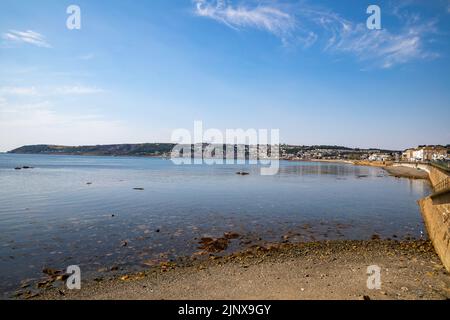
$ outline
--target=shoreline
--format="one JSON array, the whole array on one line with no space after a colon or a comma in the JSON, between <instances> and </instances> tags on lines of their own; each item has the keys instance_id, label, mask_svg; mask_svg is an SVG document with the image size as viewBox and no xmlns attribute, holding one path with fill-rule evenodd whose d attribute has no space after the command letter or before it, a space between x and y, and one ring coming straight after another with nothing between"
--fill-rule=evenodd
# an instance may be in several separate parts
<instances>
[{"instance_id":1,"label":"shoreline","mask_svg":"<svg viewBox=\"0 0 450 320\"><path fill-rule=\"evenodd\" d=\"M391 162L384 163L380 162L357 161L339 160L328 160L314 159L309 162L324 162L337 163L350 164L356 166L361 166L376 167L381 168L390 174L388 175L398 178L419 179L430 180L428 173L422 170L417 169L404 166L393 166Z\"/></svg>"},{"instance_id":2,"label":"shoreline","mask_svg":"<svg viewBox=\"0 0 450 320\"><path fill-rule=\"evenodd\" d=\"M398 178L423 179L429 180L428 174L425 172L419 172L419 170L401 166L392 166L393 162L386 162L388 163L374 161L372 162L368 161L354 160L326 159L310 159L306 160L298 159L297 160L291 159L281 159L278 161L297 162L302 162L333 163L346 164L356 166L378 167L383 169L388 172L392 176ZM130 158L149 158L154 159L171 160L161 155L126 155L94 154L51 153L38 153L34 154L30 153L18 153L6 152L1 154L33 155L54 156L70 156L87 157Z\"/></svg>"},{"instance_id":3,"label":"shoreline","mask_svg":"<svg viewBox=\"0 0 450 320\"><path fill-rule=\"evenodd\" d=\"M429 174L425 171L407 167L403 166L389 166L382 168L386 171L392 176L398 178L422 179L426 180L430 180L429 178Z\"/></svg>"},{"instance_id":4,"label":"shoreline","mask_svg":"<svg viewBox=\"0 0 450 320\"><path fill-rule=\"evenodd\" d=\"M430 241L414 240L403 241L391 240L380 240L378 236L371 241L341 240L295 243L275 243L256 246L251 249L233 253L224 257L211 255L205 260L180 257L180 262L163 262L158 266L142 272L117 276L110 274L101 275L102 279L98 278L83 282L83 290L79 292L65 290L60 280L51 282L56 288L49 287L36 295L31 287L21 289L16 298L21 299L181 299L191 299L193 293L190 288L196 288L194 294L201 290L203 295L195 296L195 299L333 299L358 299L366 295L375 299L449 299L450 279L432 246ZM387 270L405 271L408 275L398 274L383 293L368 291L362 284L367 277L365 268L373 264L378 264ZM402 170L405 178L414 178L418 170L413 168L385 166L381 167L394 176L390 169ZM297 270L298 274L306 270L312 270L321 273L317 275L308 274L306 282L302 282L292 270ZM356 165L365 165L345 160L322 160L318 159L307 162L330 162ZM294 289L290 288L291 283L282 282L287 278L295 279L305 286ZM276 292L273 296L253 295L261 290ZM427 288L416 281L424 278L428 280L431 287ZM344 291L339 284L351 278ZM260 287L260 280L264 280L268 287ZM244 286L239 293L232 291L237 287ZM360 270L359 274L348 273L348 270ZM214 287L208 287L208 283L219 283ZM332 278L339 279L338 284L332 283ZM421 170L426 176L419 179L428 179L428 174ZM420 263L411 265L406 260ZM398 286L402 283L411 283L407 286ZM264 277L255 279L255 274ZM178 284L170 290L172 283ZM246 282L254 285L245 287ZM443 272L435 274L435 269ZM249 270L253 270L249 275L245 272ZM230 295L222 295L230 290ZM184 286L184 290L175 290ZM332 274L331 278L323 275ZM298 290L305 294L298 295ZM201 276L197 273L205 271ZM228 283L235 283L231 287ZM413 288L413 292L407 291Z\"/></svg>"},{"instance_id":5,"label":"shoreline","mask_svg":"<svg viewBox=\"0 0 450 320\"><path fill-rule=\"evenodd\" d=\"M290 162L310 162L335 163L345 164L354 165L354 163L353 162L348 160L332 159L312 159L306 160L282 159L282 160Z\"/></svg>"},{"instance_id":6,"label":"shoreline","mask_svg":"<svg viewBox=\"0 0 450 320\"><path fill-rule=\"evenodd\" d=\"M400 178L419 179L430 180L428 173L424 171L404 166L393 166L391 162L386 163L378 162L359 161L341 160L330 160L314 159L309 160L289 160L292 161L319 162L348 164L355 166L360 166L377 167L382 169L386 171L389 175L393 177Z\"/></svg>"},{"instance_id":7,"label":"shoreline","mask_svg":"<svg viewBox=\"0 0 450 320\"><path fill-rule=\"evenodd\" d=\"M136 300L182 300L275 299L299 300L304 299L343 299L347 300L374 299L387 300L398 299L450 299L450 278L429 240L402 241L386 240L371 240L367 241L343 240L300 243L276 243L262 247L258 246L222 257L212 256L204 260L190 258L179 262L166 262L142 272L127 274L105 279L99 279L82 282L82 290L71 291L64 288L62 282L36 296L28 296L24 295L18 298L41 300ZM367 268L372 265L378 265L381 269L382 286L380 290L368 290L367 285Z\"/></svg>"}]
</instances>

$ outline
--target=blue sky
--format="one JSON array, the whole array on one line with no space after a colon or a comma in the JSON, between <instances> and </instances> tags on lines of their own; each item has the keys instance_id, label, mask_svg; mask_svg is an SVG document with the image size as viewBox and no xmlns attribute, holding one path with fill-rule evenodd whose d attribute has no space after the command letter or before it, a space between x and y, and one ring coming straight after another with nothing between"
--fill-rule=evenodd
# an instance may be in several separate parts
<instances>
[{"instance_id":1,"label":"blue sky","mask_svg":"<svg viewBox=\"0 0 450 320\"><path fill-rule=\"evenodd\" d=\"M423 1L339 1L173 0L123 1L2 0L0 7L0 152L23 145L40 143L72 145L118 143L169 142L172 131L178 128L192 128L194 120L202 120L206 128L280 129L281 142L293 144L323 144L400 149L421 144L450 144L450 4L449 0ZM379 5L382 11L382 30L366 29L367 7L371 4ZM66 9L71 3L81 7L81 30L68 30Z\"/></svg>"}]
</instances>

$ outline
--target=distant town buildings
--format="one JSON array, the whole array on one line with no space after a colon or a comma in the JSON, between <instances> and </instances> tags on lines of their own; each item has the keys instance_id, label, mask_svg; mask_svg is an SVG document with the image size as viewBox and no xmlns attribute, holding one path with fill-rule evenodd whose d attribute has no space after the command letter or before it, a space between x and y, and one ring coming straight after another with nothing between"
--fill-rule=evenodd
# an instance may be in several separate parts
<instances>
[{"instance_id":1,"label":"distant town buildings","mask_svg":"<svg viewBox=\"0 0 450 320\"><path fill-rule=\"evenodd\" d=\"M433 161L450 161L449 150L449 146L420 146L416 148L408 149L403 152L399 151L393 151L377 149L366 149L350 148L335 146L304 146L280 145L280 153L281 159L292 160L312 160L316 159L327 160L362 160L372 162L377 162L406 161L410 162Z\"/></svg>"},{"instance_id":2,"label":"distant town buildings","mask_svg":"<svg viewBox=\"0 0 450 320\"><path fill-rule=\"evenodd\" d=\"M394 158L391 154L379 153L375 153L371 155L370 155L367 160L372 161L378 161L382 162L395 160L394 159Z\"/></svg>"},{"instance_id":3,"label":"distant town buildings","mask_svg":"<svg viewBox=\"0 0 450 320\"><path fill-rule=\"evenodd\" d=\"M445 147L441 146L419 146L418 148L410 149L405 150L402 155L402 160L415 162L420 161L429 161L448 160L450 159L449 154L449 149Z\"/></svg>"},{"instance_id":4,"label":"distant town buildings","mask_svg":"<svg viewBox=\"0 0 450 320\"><path fill-rule=\"evenodd\" d=\"M401 152L376 149L369 149L349 148L337 146L304 146L280 145L281 159L294 160L312 160L316 159L325 160L357 160L380 161L390 161L398 158L401 156Z\"/></svg>"}]
</instances>

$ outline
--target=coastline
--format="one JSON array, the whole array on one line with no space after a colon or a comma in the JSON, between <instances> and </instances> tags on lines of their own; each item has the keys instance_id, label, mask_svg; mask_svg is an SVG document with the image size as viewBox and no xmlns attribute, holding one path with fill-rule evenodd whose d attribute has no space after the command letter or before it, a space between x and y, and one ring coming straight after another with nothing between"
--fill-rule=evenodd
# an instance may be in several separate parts
<instances>
[{"instance_id":1,"label":"coastline","mask_svg":"<svg viewBox=\"0 0 450 320\"><path fill-rule=\"evenodd\" d=\"M429 180L429 174L425 171L407 167L401 166L388 166L383 169L386 171L392 176L399 178L421 179Z\"/></svg>"},{"instance_id":2,"label":"coastline","mask_svg":"<svg viewBox=\"0 0 450 320\"><path fill-rule=\"evenodd\" d=\"M354 165L354 163L353 162L348 160L333 159L327 160L329 159L310 159L308 160L287 160L285 161L296 162L317 162L330 163L334 163L347 164Z\"/></svg>"},{"instance_id":3,"label":"coastline","mask_svg":"<svg viewBox=\"0 0 450 320\"><path fill-rule=\"evenodd\" d=\"M389 175L394 177L399 178L420 179L429 180L429 174L425 171L403 166L392 166L393 162L361 161L357 160L353 161L347 160L329 160L315 159L311 159L310 162L318 162L339 163L348 164L356 166L363 166L378 167L383 169L390 174Z\"/></svg>"},{"instance_id":4,"label":"coastline","mask_svg":"<svg viewBox=\"0 0 450 320\"><path fill-rule=\"evenodd\" d=\"M64 288L62 282L57 287L46 290L38 296L27 297L38 300L116 300L120 299L155 300L195 299L202 300L237 299L285 299L289 300L306 299L340 299L351 300L372 299L376 300L431 299L450 299L450 277L437 256L430 241L423 240L407 241L380 240L362 241L345 241L328 241L292 244L288 243L277 243L263 247L257 247L223 257L211 256L205 260L190 259L180 262L162 263L143 272L83 282L81 290L70 291ZM381 277L382 285L380 290L371 290L367 288L367 268L372 265L378 265L381 269ZM27 299L26 295L19 298Z\"/></svg>"},{"instance_id":5,"label":"coastline","mask_svg":"<svg viewBox=\"0 0 450 320\"><path fill-rule=\"evenodd\" d=\"M446 289L450 288L449 278L429 241L414 240L402 241L380 240L375 236L373 241L333 241L307 242L291 244L287 241L255 247L248 251L237 252L224 257L206 256L206 261L182 257L180 262L167 261L156 267L136 274L121 274L118 278L107 271L98 278L84 281L82 292L67 291L59 281L51 282L57 287L45 290L37 296L29 290L33 290L34 284L23 289L16 298L25 299L192 299L192 295L201 292L195 299L271 299L358 299L367 295L372 299L445 299L450 297ZM396 270L396 276L388 281L389 286L379 292L366 290L362 284L367 279L366 268L373 264L379 265L387 270ZM311 162L334 162L355 165L363 165L343 160L311 160ZM398 168L417 173L417 169L401 167L388 167L394 169ZM306 270L312 271L304 276L305 280L296 276ZM423 286L418 279L427 279L428 288ZM272 296L256 295L260 292L273 292ZM285 281L285 279L294 279L295 285ZM342 281L348 281L347 286L341 287ZM260 287L259 281L264 281L264 286ZM235 292L235 288L241 288L241 292ZM208 287L209 282L218 284ZM247 282L255 285L246 287ZM409 179L413 176L404 175Z\"/></svg>"},{"instance_id":6,"label":"coastline","mask_svg":"<svg viewBox=\"0 0 450 320\"><path fill-rule=\"evenodd\" d=\"M384 169L389 175L394 177L399 178L420 179L429 180L429 176L428 173L422 170L401 166L393 166L391 162L377 162L375 161L371 162L367 161L363 161L337 160L339 159L333 160L312 159L310 160L304 160L306 161L313 162L336 163L347 164L357 166L363 166L376 167ZM292 161L304 161L302 160L289 160Z\"/></svg>"},{"instance_id":7,"label":"coastline","mask_svg":"<svg viewBox=\"0 0 450 320\"><path fill-rule=\"evenodd\" d=\"M381 168L388 172L392 176L399 178L422 179L429 180L428 173L407 167L396 167L392 166L393 162L383 162L371 161L351 160L329 159L307 159L309 160L280 159L281 161L296 162L307 162L330 163L349 164L347 165L377 167ZM16 153L6 152L4 154L34 155L57 156L67 156L90 157L109 157L140 158L163 159L169 159L162 155L123 155L101 154L96 154L84 153L80 154L66 153L38 153L34 154L26 153Z\"/></svg>"}]
</instances>

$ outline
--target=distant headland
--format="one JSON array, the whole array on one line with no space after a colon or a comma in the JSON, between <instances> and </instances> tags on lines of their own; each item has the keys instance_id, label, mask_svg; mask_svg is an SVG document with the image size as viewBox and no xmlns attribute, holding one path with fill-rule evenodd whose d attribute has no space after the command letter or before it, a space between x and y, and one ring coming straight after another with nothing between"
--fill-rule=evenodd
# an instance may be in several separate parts
<instances>
[{"instance_id":1,"label":"distant headland","mask_svg":"<svg viewBox=\"0 0 450 320\"><path fill-rule=\"evenodd\" d=\"M104 156L162 156L166 154L169 154L175 145L170 143L144 143L140 144L118 144L104 145L82 146L71 146L49 145L41 144L43 145L32 145L24 146L10 151L7 153L20 154L36 154L59 155L81 155Z\"/></svg>"},{"instance_id":2,"label":"distant headland","mask_svg":"<svg viewBox=\"0 0 450 320\"><path fill-rule=\"evenodd\" d=\"M142 143L140 144L118 144L102 145L80 146L70 146L52 145L44 144L23 146L7 152L14 154L35 154L58 155L80 155L103 156L133 156L162 157L169 156L176 144L170 143ZM324 145L302 146L282 144L280 146L280 154L282 158L297 156L300 154L315 156L317 158L325 158L326 155L331 156L341 155L345 158L354 158L359 159L361 154L374 153L396 153L400 151L385 150L373 148L369 149L351 148L340 146ZM247 155L249 151L249 146L245 145ZM235 150L238 147L234 145ZM225 151L226 145L223 146Z\"/></svg>"}]
</instances>

